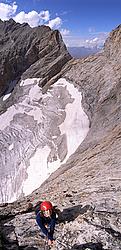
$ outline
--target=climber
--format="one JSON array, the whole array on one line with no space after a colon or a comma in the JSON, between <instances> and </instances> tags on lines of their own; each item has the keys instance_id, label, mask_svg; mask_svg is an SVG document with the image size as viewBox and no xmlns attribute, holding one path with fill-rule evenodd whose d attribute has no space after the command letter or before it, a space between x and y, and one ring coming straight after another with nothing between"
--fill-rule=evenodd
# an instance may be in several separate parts
<instances>
[{"instance_id":1,"label":"climber","mask_svg":"<svg viewBox=\"0 0 121 250\"><path fill-rule=\"evenodd\" d=\"M52 245L54 242L53 236L54 232L55 225L56 221L56 214L53 207L51 202L49 201L43 201L40 205L38 211L36 213L36 219L37 223L39 226L43 234L47 237L48 243L48 245Z\"/></svg>"}]
</instances>

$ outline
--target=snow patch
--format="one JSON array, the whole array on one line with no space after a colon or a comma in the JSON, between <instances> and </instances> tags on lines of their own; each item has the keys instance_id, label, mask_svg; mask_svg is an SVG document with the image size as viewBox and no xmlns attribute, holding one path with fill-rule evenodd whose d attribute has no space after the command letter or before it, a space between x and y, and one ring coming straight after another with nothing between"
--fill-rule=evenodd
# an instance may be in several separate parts
<instances>
[{"instance_id":1,"label":"snow patch","mask_svg":"<svg viewBox=\"0 0 121 250\"><path fill-rule=\"evenodd\" d=\"M65 113L66 111L66 118L62 124L59 127L61 131L61 134L66 134L67 138L67 141L68 153L65 160L64 159L64 163L70 155L74 153L77 148L85 138L89 130L89 120L86 114L83 110L81 102L82 100L82 95L74 85L69 83L64 79L62 78L58 80L56 84L61 84L67 87L67 89L69 92L69 93L74 100L72 103L68 103L66 106Z\"/></svg>"},{"instance_id":2,"label":"snow patch","mask_svg":"<svg viewBox=\"0 0 121 250\"><path fill-rule=\"evenodd\" d=\"M30 160L30 165L27 170L28 177L23 183L23 192L25 195L29 195L34 190L38 188L49 176L52 173L60 166L60 161L59 159L51 163L47 160L51 150L50 149L48 146L43 147L45 148L39 148L34 155Z\"/></svg>"},{"instance_id":3,"label":"snow patch","mask_svg":"<svg viewBox=\"0 0 121 250\"><path fill-rule=\"evenodd\" d=\"M37 85L33 86L29 92L30 102L38 102L42 96L42 91L40 87L36 84Z\"/></svg>"},{"instance_id":4,"label":"snow patch","mask_svg":"<svg viewBox=\"0 0 121 250\"><path fill-rule=\"evenodd\" d=\"M22 114L24 113L28 115L33 116L35 120L39 123L41 122L42 114L41 109L33 104L39 101L39 100L42 96L41 88L38 85L40 79L34 78L35 79L30 79L22 80L22 83L19 84L22 86L29 85L29 84L33 85L29 92L29 95L25 97L25 99L21 102L15 105L13 105L7 109L7 111L0 115L0 130L4 130L6 127L10 125L10 123L13 119L14 115L21 113ZM27 107L30 108L30 111L26 110ZM4 97L5 99L5 96Z\"/></svg>"},{"instance_id":5,"label":"snow patch","mask_svg":"<svg viewBox=\"0 0 121 250\"><path fill-rule=\"evenodd\" d=\"M6 112L0 115L0 130L4 130L6 127L10 125L10 123L13 119L14 115L20 113L24 113L24 109L23 108L18 106L16 109L16 106L12 105L12 106L8 108Z\"/></svg>"},{"instance_id":6,"label":"snow patch","mask_svg":"<svg viewBox=\"0 0 121 250\"><path fill-rule=\"evenodd\" d=\"M9 147L10 152L14 147L14 144L12 143Z\"/></svg>"},{"instance_id":7,"label":"snow patch","mask_svg":"<svg viewBox=\"0 0 121 250\"><path fill-rule=\"evenodd\" d=\"M10 93L8 94L7 94L3 97L3 101L4 101L9 98L9 96L12 94Z\"/></svg>"},{"instance_id":8,"label":"snow patch","mask_svg":"<svg viewBox=\"0 0 121 250\"><path fill-rule=\"evenodd\" d=\"M47 146L43 147L45 148L41 148L37 149L37 150L34 155L30 160L30 165L27 170L28 177L26 181L23 184L23 191L25 194L26 195L30 194L30 193L41 185L41 184L48 176L47 158L50 152L50 148Z\"/></svg>"},{"instance_id":9,"label":"snow patch","mask_svg":"<svg viewBox=\"0 0 121 250\"><path fill-rule=\"evenodd\" d=\"M20 83L21 88L23 86L25 86L30 85L34 83L34 84L39 83L40 79L41 78L27 78L29 79L22 80Z\"/></svg>"},{"instance_id":10,"label":"snow patch","mask_svg":"<svg viewBox=\"0 0 121 250\"><path fill-rule=\"evenodd\" d=\"M85 138L89 130L89 121L87 116L83 110L81 102L82 100L82 95L74 85L70 83L63 78L59 79L47 92L46 94L42 94L42 89L38 85L40 79L33 78L35 79L28 79L21 81L20 86L24 88L24 86L31 85L28 89L29 93L25 96L23 101L9 107L5 113L1 114L0 119L0 131L8 127L16 114L24 114L32 116L37 122L44 124L44 119L49 121L44 128L43 126L41 131L39 131L44 133L44 129L50 130L50 134L47 139L45 136L45 141L47 144L42 148L41 144L37 145L37 149L33 156L30 159L30 164L27 170L28 177L23 183L19 191L20 193L23 188L23 192L26 196L39 187L49 176L52 173L62 164L66 161L71 154L73 154L78 147ZM67 154L63 162L59 158L58 143L59 136L61 131L61 135L66 135L67 143ZM11 144L8 148L10 152L14 147L14 144ZM49 160L51 157L50 153L52 153L52 159L58 159L49 163ZM54 127L50 122L50 118L55 120ZM69 98L63 106L63 101L66 96ZM52 148L54 149L55 158L53 158L53 152L51 152ZM62 124L61 122L62 117L66 117ZM12 198L9 193L10 199L12 200L16 197ZM56 122L56 119L59 119L59 122ZM50 147L51 143L53 144L51 149ZM56 126L61 123L61 125L57 127ZM51 117L48 119L49 115ZM52 126L49 128L47 127ZM59 133L56 132L59 131Z\"/></svg>"},{"instance_id":11,"label":"snow patch","mask_svg":"<svg viewBox=\"0 0 121 250\"><path fill-rule=\"evenodd\" d=\"M82 101L82 97L81 92L78 91L78 89L68 82L63 78L60 78L54 85L50 91L49 89L49 94L48 96L48 92L44 95L43 99L47 97L52 97L51 93L59 86L65 87L66 85L66 88L70 95L73 100L72 103L68 103L66 106L65 113L66 111L66 117L64 121L59 127L62 135L66 133L67 139L67 146L68 152L66 157L62 163L59 158L55 161L51 162L48 162L48 157L50 153L51 149L46 145L43 149L39 148L36 152L34 156L30 159L30 165L27 171L28 175L28 176L27 180L23 183L23 191L26 195L30 194L33 190L37 189L49 176L52 173L62 164L67 160L70 155L74 153L74 152L86 136L89 129L89 121L87 116L83 110L81 102ZM40 94L39 96L40 90L37 85L34 88L33 86L29 94L30 98L31 96L31 101L34 100L39 100L40 96ZM58 137L56 136L52 136L52 139L56 139ZM58 98L60 98L60 95L58 95ZM63 109L58 109L61 110Z\"/></svg>"}]
</instances>

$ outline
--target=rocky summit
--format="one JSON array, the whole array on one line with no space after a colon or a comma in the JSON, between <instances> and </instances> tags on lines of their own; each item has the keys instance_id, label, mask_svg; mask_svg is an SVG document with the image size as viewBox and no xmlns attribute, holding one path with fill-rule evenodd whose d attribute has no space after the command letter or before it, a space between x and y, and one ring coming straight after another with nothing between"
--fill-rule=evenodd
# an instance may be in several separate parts
<instances>
[{"instance_id":1,"label":"rocky summit","mask_svg":"<svg viewBox=\"0 0 121 250\"><path fill-rule=\"evenodd\" d=\"M43 85L53 76L57 74L61 69L62 67L71 57L67 51L60 34L57 30L53 31L47 26L41 26L32 28L26 23L22 24L16 23L12 18L8 21L4 21L4 22L0 20L0 81L0 96L3 94L10 93L14 86L18 81L23 74L23 78L34 77L38 77L42 80L40 84Z\"/></svg>"},{"instance_id":2,"label":"rocky summit","mask_svg":"<svg viewBox=\"0 0 121 250\"><path fill-rule=\"evenodd\" d=\"M18 79L13 91L9 91L9 95L1 89L1 97L0 101L1 109L1 142L1 174L1 203L0 207L1 233L0 243L1 249L21 249L28 250L36 249L40 250L45 249L45 241L43 240L35 219L34 205L41 200L49 200L57 207L58 215L58 219L54 236L56 240L54 248L58 250L76 249L85 250L121 250L121 244L121 128L121 24L116 29L111 32L105 43L103 51L95 55L80 59L71 59L61 39L60 48L64 48L64 59L59 70L56 64L61 56L58 52L51 68L55 74L50 74L48 79L50 60L46 67L44 76L40 71L40 64L38 60L19 74L10 76L9 80L4 78L4 82L9 89L10 82ZM25 196L32 185L36 184L38 176L44 182L29 195ZM18 24L14 23L14 27L19 26L22 30L26 29L26 25L22 26ZM47 27L47 35L45 32L45 40L49 32L54 33ZM5 31L6 22L0 24ZM10 20L7 25L12 27L13 21ZM17 201L8 204L12 199ZM54 49L52 44L50 55ZM45 172L47 172L46 177L42 179ZM47 60L45 55L42 60ZM33 49L30 53L34 54ZM18 60L20 59L17 53ZM31 32L35 31L33 28Z\"/></svg>"}]
</instances>

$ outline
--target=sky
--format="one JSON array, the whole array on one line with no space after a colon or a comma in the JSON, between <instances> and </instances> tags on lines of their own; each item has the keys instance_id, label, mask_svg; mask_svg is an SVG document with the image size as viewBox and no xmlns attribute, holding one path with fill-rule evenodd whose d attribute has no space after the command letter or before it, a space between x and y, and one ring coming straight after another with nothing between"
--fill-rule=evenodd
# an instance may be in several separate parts
<instances>
[{"instance_id":1,"label":"sky","mask_svg":"<svg viewBox=\"0 0 121 250\"><path fill-rule=\"evenodd\" d=\"M26 22L32 27L35 27L42 24L47 25L54 30L57 29L61 32L64 41L67 47L79 47L83 46L88 47L99 47L103 45L106 39L110 32L118 26L121 22L121 0L18 0L14 1L10 0L2 0L0 3L0 20L7 20L13 18L17 22L21 23Z\"/></svg>"}]
</instances>

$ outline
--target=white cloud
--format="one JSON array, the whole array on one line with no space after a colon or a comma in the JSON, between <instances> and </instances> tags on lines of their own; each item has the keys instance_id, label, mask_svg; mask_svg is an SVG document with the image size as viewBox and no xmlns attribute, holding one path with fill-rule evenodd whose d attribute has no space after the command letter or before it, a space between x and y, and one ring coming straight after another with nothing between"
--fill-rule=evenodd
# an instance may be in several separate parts
<instances>
[{"instance_id":1,"label":"white cloud","mask_svg":"<svg viewBox=\"0 0 121 250\"><path fill-rule=\"evenodd\" d=\"M27 13L26 13L23 11L22 11L17 14L16 13L17 7L16 2L11 3L13 4L1 3L0 4L0 16L1 20L7 20L11 18L12 18L17 22L21 23L21 24L25 22L29 24L31 27L35 27L43 24L49 26L51 28L56 28L56 29L61 27L62 23L62 21L60 17L56 17L55 19L50 20L50 15L48 10L43 10L40 12L39 13L33 10Z\"/></svg>"},{"instance_id":2,"label":"white cloud","mask_svg":"<svg viewBox=\"0 0 121 250\"><path fill-rule=\"evenodd\" d=\"M95 37L94 35L92 36L91 36L84 38L77 36L73 36L69 35L67 36L63 36L63 39L67 47L92 47L90 48L95 47L101 47L103 46L106 39L109 33L107 32L108 33L104 32L100 32L102 33L97 33Z\"/></svg>"},{"instance_id":3,"label":"white cloud","mask_svg":"<svg viewBox=\"0 0 121 250\"><path fill-rule=\"evenodd\" d=\"M39 14L39 15L43 21L47 22L50 18L50 15L48 10L44 11L41 11Z\"/></svg>"},{"instance_id":4,"label":"white cloud","mask_svg":"<svg viewBox=\"0 0 121 250\"><path fill-rule=\"evenodd\" d=\"M67 35L69 36L63 36L63 39L67 47L79 47L84 46L84 39L80 38L82 37Z\"/></svg>"},{"instance_id":5,"label":"white cloud","mask_svg":"<svg viewBox=\"0 0 121 250\"><path fill-rule=\"evenodd\" d=\"M20 12L16 15L15 16L18 5L17 7L16 2L11 3L13 4L1 3L0 4L0 18L3 20L7 20L11 18L13 18L16 22L23 23L27 23L32 27L36 27L36 26L44 24L48 26L53 29L54 28L58 29L57 28L61 27L62 23L62 21L60 17L56 17L55 19L50 20L50 15L48 10L43 10L38 13L37 11L33 10L27 13L26 13L23 11Z\"/></svg>"},{"instance_id":6,"label":"white cloud","mask_svg":"<svg viewBox=\"0 0 121 250\"><path fill-rule=\"evenodd\" d=\"M39 13L37 13L37 12L33 10L34 11L32 11L28 13L27 14L23 11L17 14L14 18L15 21L21 23L26 22L32 27L33 27L44 24L44 22L48 21L49 19L49 11L42 11Z\"/></svg>"},{"instance_id":7,"label":"white cloud","mask_svg":"<svg viewBox=\"0 0 121 250\"><path fill-rule=\"evenodd\" d=\"M23 11L17 14L13 19L17 22L21 23L25 22L29 24L32 27L36 27L36 26L44 24L45 25L50 27L51 28L59 28L61 26L62 22L61 18L57 17L54 19L50 20L50 15L48 10L44 11L42 11L39 13L37 13L37 12L33 10L34 11L32 11L28 13L27 14Z\"/></svg>"},{"instance_id":8,"label":"white cloud","mask_svg":"<svg viewBox=\"0 0 121 250\"><path fill-rule=\"evenodd\" d=\"M66 36L69 35L70 31L66 29L61 29L60 31L62 35L62 36Z\"/></svg>"},{"instance_id":9,"label":"white cloud","mask_svg":"<svg viewBox=\"0 0 121 250\"><path fill-rule=\"evenodd\" d=\"M100 47L104 45L105 41L109 34L108 32L100 32L95 34L96 36L97 37L93 37L92 39L89 39L88 45L92 47L95 46Z\"/></svg>"},{"instance_id":10,"label":"white cloud","mask_svg":"<svg viewBox=\"0 0 121 250\"><path fill-rule=\"evenodd\" d=\"M13 2L11 5L3 3L0 3L0 16L1 20L7 20L13 17L16 12L18 5L17 7L16 2Z\"/></svg>"},{"instance_id":11,"label":"white cloud","mask_svg":"<svg viewBox=\"0 0 121 250\"><path fill-rule=\"evenodd\" d=\"M62 25L62 21L60 17L56 17L55 19L51 20L50 20L48 24L45 25L49 26L52 30L54 28L58 28Z\"/></svg>"},{"instance_id":12,"label":"white cloud","mask_svg":"<svg viewBox=\"0 0 121 250\"><path fill-rule=\"evenodd\" d=\"M98 48L99 43L101 43L101 41L99 40L100 39L96 37L92 39L87 39L85 42L85 46L88 47L93 47L97 46Z\"/></svg>"}]
</instances>

